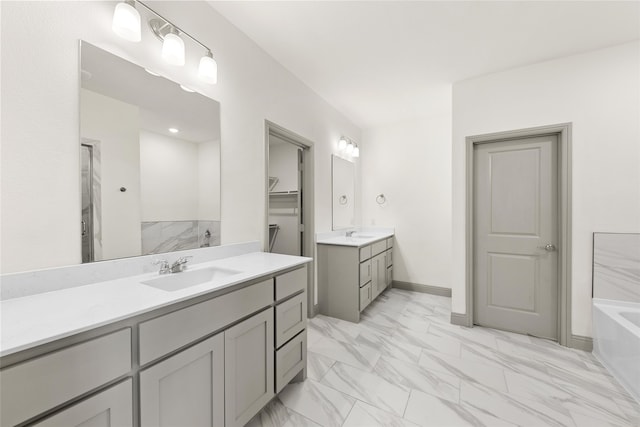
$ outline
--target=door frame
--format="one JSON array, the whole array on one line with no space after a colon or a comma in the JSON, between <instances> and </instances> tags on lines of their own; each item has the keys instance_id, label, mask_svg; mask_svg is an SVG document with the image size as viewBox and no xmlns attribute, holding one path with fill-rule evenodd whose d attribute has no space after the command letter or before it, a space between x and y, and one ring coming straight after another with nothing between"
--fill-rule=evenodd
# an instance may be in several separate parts
<instances>
[{"instance_id":1,"label":"door frame","mask_svg":"<svg viewBox=\"0 0 640 427\"><path fill-rule=\"evenodd\" d=\"M265 179L264 183L265 187L264 194L265 198L264 225L265 234L263 247L265 252L269 252L269 139L271 134L292 144L302 148L303 162L302 205L304 231L302 244L303 256L313 258L307 270L307 296L308 318L314 317L318 310L318 305L314 304L315 294L315 274L314 203L314 142L268 120L265 120Z\"/></svg>"},{"instance_id":2,"label":"door frame","mask_svg":"<svg viewBox=\"0 0 640 427\"><path fill-rule=\"evenodd\" d=\"M471 136L466 137L466 180L465 187L466 193L465 232L466 236L465 253L466 275L465 279L466 315L456 323L473 328L474 320L474 241L473 237L474 205L474 146L476 145L522 138L551 135L556 135L558 143L557 151L558 157L558 259L558 344L565 346L581 348L580 344L573 339L571 331L571 316L572 310L571 293L571 234L572 230L571 199L571 153L572 123L563 123L559 124Z\"/></svg>"}]
</instances>

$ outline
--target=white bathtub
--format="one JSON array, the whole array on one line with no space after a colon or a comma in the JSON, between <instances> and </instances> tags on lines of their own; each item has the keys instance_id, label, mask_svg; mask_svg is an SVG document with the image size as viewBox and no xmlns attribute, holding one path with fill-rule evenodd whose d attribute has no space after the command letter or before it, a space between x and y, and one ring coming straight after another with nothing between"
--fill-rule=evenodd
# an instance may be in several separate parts
<instances>
[{"instance_id":1,"label":"white bathtub","mask_svg":"<svg viewBox=\"0 0 640 427\"><path fill-rule=\"evenodd\" d=\"M640 404L640 303L633 303L593 298L593 305L593 354L628 391Z\"/></svg>"}]
</instances>

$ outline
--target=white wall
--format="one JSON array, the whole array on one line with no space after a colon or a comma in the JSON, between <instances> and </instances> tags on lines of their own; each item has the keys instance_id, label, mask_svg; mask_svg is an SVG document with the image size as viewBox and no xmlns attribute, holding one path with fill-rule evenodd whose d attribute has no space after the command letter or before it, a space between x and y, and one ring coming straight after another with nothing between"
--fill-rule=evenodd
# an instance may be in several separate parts
<instances>
[{"instance_id":1,"label":"white wall","mask_svg":"<svg viewBox=\"0 0 640 427\"><path fill-rule=\"evenodd\" d=\"M591 279L592 233L596 231L609 232L640 232L640 44L636 42L471 79L454 85L453 98L453 291L452 310L458 313L465 313L465 136L569 122L573 124L572 148L572 288L572 333L591 337Z\"/></svg>"},{"instance_id":2,"label":"white wall","mask_svg":"<svg viewBox=\"0 0 640 427\"><path fill-rule=\"evenodd\" d=\"M219 68L219 83L213 87L198 81L195 71L202 50L187 41L187 66L173 67L164 63L159 56L160 43L143 24L143 41L136 44L118 38L110 29L115 2L0 2L2 53L1 97L2 109L1 219L2 273L70 264L80 263L80 216L78 108L78 40L83 39L97 46L163 74L221 102L222 214L222 244L265 239L265 118L314 141L315 205L315 231L328 231L331 227L331 194L330 161L340 135L345 134L358 141L360 130L263 51L253 42L204 2L149 2L150 6L213 49Z\"/></svg>"},{"instance_id":3,"label":"white wall","mask_svg":"<svg viewBox=\"0 0 640 427\"><path fill-rule=\"evenodd\" d=\"M448 288L451 284L451 105L443 105L441 114L409 120L386 126L364 130L361 150L363 225L396 227L394 250L394 280ZM376 204L376 196L383 193L387 201L383 206Z\"/></svg>"},{"instance_id":4,"label":"white wall","mask_svg":"<svg viewBox=\"0 0 640 427\"><path fill-rule=\"evenodd\" d=\"M332 205L333 215L332 222L334 230L350 228L360 224L355 224L355 192L356 176L355 163L337 156L332 156ZM340 201L344 195L345 199Z\"/></svg>"},{"instance_id":5,"label":"white wall","mask_svg":"<svg viewBox=\"0 0 640 427\"><path fill-rule=\"evenodd\" d=\"M81 129L81 137L99 141L101 199L99 203L100 209L96 209L101 217L101 247L102 253L98 259L111 259L137 255L141 255L141 211L139 202L141 193L140 176L139 111L138 107L82 88L81 93L82 112ZM119 191L123 186L127 190L124 192Z\"/></svg>"},{"instance_id":6,"label":"white wall","mask_svg":"<svg viewBox=\"0 0 640 427\"><path fill-rule=\"evenodd\" d=\"M141 192L140 203L142 214L142 221L179 221L196 220L198 216L199 177L198 170L198 144L140 129L140 172Z\"/></svg>"}]
</instances>

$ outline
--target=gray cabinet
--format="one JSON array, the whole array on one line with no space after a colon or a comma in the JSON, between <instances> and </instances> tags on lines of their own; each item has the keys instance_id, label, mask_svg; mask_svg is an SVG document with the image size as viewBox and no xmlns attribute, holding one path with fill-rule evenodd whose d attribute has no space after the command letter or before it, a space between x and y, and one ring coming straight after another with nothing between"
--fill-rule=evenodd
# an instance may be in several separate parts
<instances>
[{"instance_id":1,"label":"gray cabinet","mask_svg":"<svg viewBox=\"0 0 640 427\"><path fill-rule=\"evenodd\" d=\"M392 279L392 238L377 241L362 247L326 244L318 243L318 296L320 313L356 323L360 320L360 313L381 293L391 285Z\"/></svg>"},{"instance_id":2,"label":"gray cabinet","mask_svg":"<svg viewBox=\"0 0 640 427\"><path fill-rule=\"evenodd\" d=\"M131 378L119 384L111 387L99 393L65 409L38 423L34 424L35 427L57 427L61 426L74 427L133 427L132 384Z\"/></svg>"},{"instance_id":3,"label":"gray cabinet","mask_svg":"<svg viewBox=\"0 0 640 427\"><path fill-rule=\"evenodd\" d=\"M274 394L274 335L273 330L274 309L270 308L224 331L225 374L224 379L225 401L225 427L243 426L270 401Z\"/></svg>"},{"instance_id":4,"label":"gray cabinet","mask_svg":"<svg viewBox=\"0 0 640 427\"><path fill-rule=\"evenodd\" d=\"M224 334L220 333L173 356L140 372L140 413L142 426L174 426L187 425L191 427L224 427L224 387L225 369Z\"/></svg>"},{"instance_id":5,"label":"gray cabinet","mask_svg":"<svg viewBox=\"0 0 640 427\"><path fill-rule=\"evenodd\" d=\"M66 402L72 400L128 373L131 369L131 329L128 328L93 339L0 370L0 392L2 396L0 403L0 425L5 426L16 425Z\"/></svg>"},{"instance_id":6,"label":"gray cabinet","mask_svg":"<svg viewBox=\"0 0 640 427\"><path fill-rule=\"evenodd\" d=\"M370 303L372 299L371 288L371 282L370 282L360 288L360 311L363 311Z\"/></svg>"},{"instance_id":7,"label":"gray cabinet","mask_svg":"<svg viewBox=\"0 0 640 427\"><path fill-rule=\"evenodd\" d=\"M243 426L292 380L304 380L306 373L307 268L303 266L263 280L253 281L217 296L203 297L123 320L121 326L107 326L107 331L88 331L68 340L60 340L52 350L42 355L14 361L0 369L0 425L30 424L44 427L71 426L94 427L162 426L217 427Z\"/></svg>"},{"instance_id":8,"label":"gray cabinet","mask_svg":"<svg viewBox=\"0 0 640 427\"><path fill-rule=\"evenodd\" d=\"M386 289L387 285L387 277L386 275L387 271L385 253L381 253L372 258L372 266L373 272L371 284L372 284L372 300L376 298L381 293Z\"/></svg>"}]
</instances>

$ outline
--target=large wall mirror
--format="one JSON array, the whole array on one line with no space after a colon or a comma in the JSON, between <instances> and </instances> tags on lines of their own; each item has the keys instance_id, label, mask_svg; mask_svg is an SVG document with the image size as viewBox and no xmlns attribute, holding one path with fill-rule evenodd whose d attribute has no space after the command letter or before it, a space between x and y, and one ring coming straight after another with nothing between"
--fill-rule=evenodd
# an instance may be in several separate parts
<instances>
[{"instance_id":1,"label":"large wall mirror","mask_svg":"<svg viewBox=\"0 0 640 427\"><path fill-rule=\"evenodd\" d=\"M143 68L86 42L81 41L80 133L82 210L82 261L87 262L220 245L220 103L182 87L177 83L149 72Z\"/></svg>"},{"instance_id":2,"label":"large wall mirror","mask_svg":"<svg viewBox=\"0 0 640 427\"><path fill-rule=\"evenodd\" d=\"M332 218L333 230L337 230L354 227L355 223L355 167L354 163L334 155L332 157Z\"/></svg>"}]
</instances>

